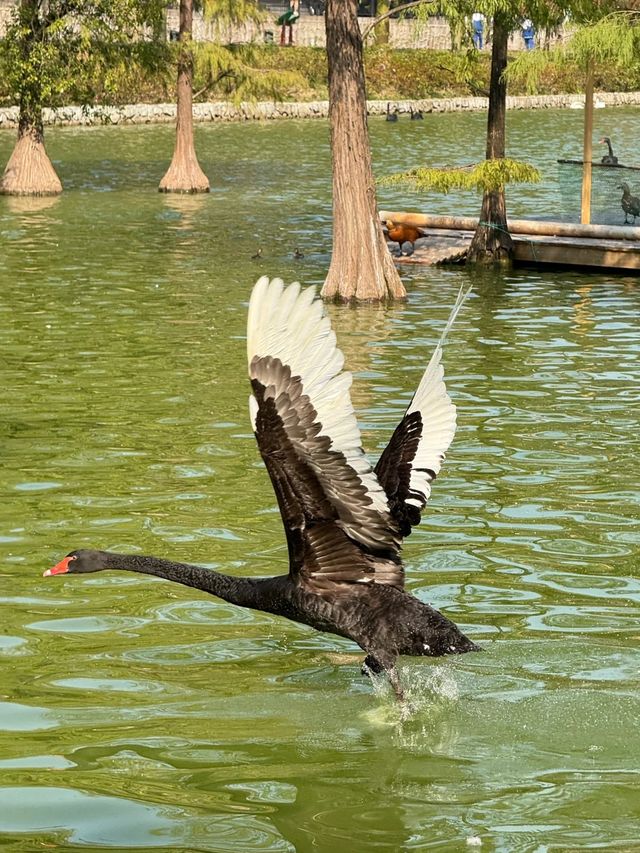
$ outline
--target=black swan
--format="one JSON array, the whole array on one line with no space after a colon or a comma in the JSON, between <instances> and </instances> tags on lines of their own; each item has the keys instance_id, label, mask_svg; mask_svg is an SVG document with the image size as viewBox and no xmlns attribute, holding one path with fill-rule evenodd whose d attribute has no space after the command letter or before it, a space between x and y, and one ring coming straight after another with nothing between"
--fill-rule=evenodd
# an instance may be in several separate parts
<instances>
[{"instance_id":1,"label":"black swan","mask_svg":"<svg viewBox=\"0 0 640 853\"><path fill-rule=\"evenodd\" d=\"M455 431L457 413L443 383L442 344L467 295L461 292L410 405L373 469L365 457L349 391L352 376L342 370L344 360L320 300L314 300L314 289L262 277L253 289L249 308L247 346L251 386L250 414L258 446L273 485L284 525L289 555L289 574L266 578L236 578L197 566L148 556L89 550L74 550L43 575L123 570L153 575L211 593L231 603L279 615L353 640L366 652L365 667L376 674L385 671L399 700L403 694L395 665L398 655L439 656L479 650L453 622L405 591L400 549L402 540L418 522Z\"/></svg>"},{"instance_id":2,"label":"black swan","mask_svg":"<svg viewBox=\"0 0 640 853\"><path fill-rule=\"evenodd\" d=\"M390 110L390 104L391 103L387 102L386 117L386 121L391 122L398 122L398 114L396 107L392 113Z\"/></svg>"},{"instance_id":3,"label":"black swan","mask_svg":"<svg viewBox=\"0 0 640 853\"><path fill-rule=\"evenodd\" d=\"M630 189L628 183L622 183L616 187L623 190L623 194L621 200L621 206L625 214L625 224L628 224L628 216L633 215L633 223L635 226L635 218L640 215L640 199L636 196L631 195Z\"/></svg>"},{"instance_id":4,"label":"black swan","mask_svg":"<svg viewBox=\"0 0 640 853\"><path fill-rule=\"evenodd\" d=\"M410 108L410 119L413 120L423 120L423 114L421 110L418 110L414 111L413 108Z\"/></svg>"},{"instance_id":5,"label":"black swan","mask_svg":"<svg viewBox=\"0 0 640 853\"><path fill-rule=\"evenodd\" d=\"M603 156L601 159L601 163L607 165L618 165L618 158L614 156L610 138L608 137L604 137L599 140L599 144L606 144L608 147L608 154Z\"/></svg>"}]
</instances>

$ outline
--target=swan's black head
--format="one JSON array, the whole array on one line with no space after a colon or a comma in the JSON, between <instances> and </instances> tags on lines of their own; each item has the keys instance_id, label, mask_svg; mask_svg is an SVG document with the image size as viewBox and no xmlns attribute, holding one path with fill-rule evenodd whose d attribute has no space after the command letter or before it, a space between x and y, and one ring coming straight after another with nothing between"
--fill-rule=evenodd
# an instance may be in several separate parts
<instances>
[{"instance_id":1,"label":"swan's black head","mask_svg":"<svg viewBox=\"0 0 640 853\"><path fill-rule=\"evenodd\" d=\"M71 552L67 555L57 564L43 573L43 576L48 576L66 573L76 573L95 572L106 568L105 561L105 555L103 552L86 549L79 549Z\"/></svg>"},{"instance_id":2,"label":"swan's black head","mask_svg":"<svg viewBox=\"0 0 640 853\"><path fill-rule=\"evenodd\" d=\"M599 144L609 144L611 141L609 137L605 136L606 137L602 137L599 141Z\"/></svg>"}]
</instances>

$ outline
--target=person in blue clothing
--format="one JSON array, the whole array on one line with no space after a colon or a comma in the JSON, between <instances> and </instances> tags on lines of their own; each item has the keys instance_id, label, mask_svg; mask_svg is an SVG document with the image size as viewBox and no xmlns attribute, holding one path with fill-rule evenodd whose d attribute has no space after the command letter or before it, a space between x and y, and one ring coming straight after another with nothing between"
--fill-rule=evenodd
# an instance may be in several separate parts
<instances>
[{"instance_id":1,"label":"person in blue clothing","mask_svg":"<svg viewBox=\"0 0 640 853\"><path fill-rule=\"evenodd\" d=\"M483 14L479 12L474 12L472 16L472 37L474 46L481 51L483 47L484 23L485 19Z\"/></svg>"},{"instance_id":2,"label":"person in blue clothing","mask_svg":"<svg viewBox=\"0 0 640 853\"><path fill-rule=\"evenodd\" d=\"M530 19L527 18L523 20L521 25L522 35L524 41L525 49L530 50L535 47L535 31L533 23Z\"/></svg>"}]
</instances>

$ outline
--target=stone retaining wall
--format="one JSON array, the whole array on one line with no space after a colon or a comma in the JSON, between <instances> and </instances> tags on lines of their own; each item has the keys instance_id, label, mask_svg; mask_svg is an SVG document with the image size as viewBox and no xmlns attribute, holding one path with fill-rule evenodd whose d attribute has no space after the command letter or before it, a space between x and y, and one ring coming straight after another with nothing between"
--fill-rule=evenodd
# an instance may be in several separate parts
<instances>
[{"instance_id":1,"label":"stone retaining wall","mask_svg":"<svg viewBox=\"0 0 640 853\"><path fill-rule=\"evenodd\" d=\"M84 107L72 106L44 110L44 125L127 125L175 122L176 104L135 104L137 105ZM303 103L274 103L270 102L244 103L237 106L227 102L194 103L194 119L201 122L222 121L267 120L294 118L326 118L328 114L328 101L318 101ZM407 100L390 102L392 109L397 108L400 113L409 113L411 108L426 113L437 112L482 111L487 109L488 99L476 97L457 97L442 99ZM583 108L585 95L565 94L512 97L507 98L507 109ZM640 92L623 93L598 93L596 101L607 106L640 105ZM0 129L17 129L18 117L18 107L0 108ZM387 108L387 101L368 101L368 115L383 115Z\"/></svg>"}]
</instances>

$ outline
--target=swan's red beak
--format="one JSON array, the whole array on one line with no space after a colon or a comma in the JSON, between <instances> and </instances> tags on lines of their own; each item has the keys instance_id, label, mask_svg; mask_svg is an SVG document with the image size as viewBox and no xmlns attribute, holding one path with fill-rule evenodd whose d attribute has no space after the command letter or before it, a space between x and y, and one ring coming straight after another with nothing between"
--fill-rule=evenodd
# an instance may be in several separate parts
<instances>
[{"instance_id":1,"label":"swan's red beak","mask_svg":"<svg viewBox=\"0 0 640 853\"><path fill-rule=\"evenodd\" d=\"M57 564L53 567L46 570L43 574L43 576L48 576L66 573L69 571L69 563L71 559L70 557L65 557Z\"/></svg>"}]
</instances>

